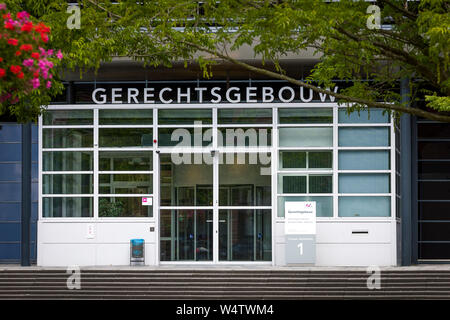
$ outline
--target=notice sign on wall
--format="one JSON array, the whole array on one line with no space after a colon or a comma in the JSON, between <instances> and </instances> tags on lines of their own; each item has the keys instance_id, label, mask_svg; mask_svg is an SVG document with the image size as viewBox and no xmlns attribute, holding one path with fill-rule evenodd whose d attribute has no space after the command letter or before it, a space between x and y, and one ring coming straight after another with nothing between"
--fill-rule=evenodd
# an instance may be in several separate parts
<instances>
[{"instance_id":1,"label":"notice sign on wall","mask_svg":"<svg viewBox=\"0 0 450 320\"><path fill-rule=\"evenodd\" d=\"M316 201L293 201L291 202L285 202L285 235L293 234L297 235L316 234Z\"/></svg>"},{"instance_id":2,"label":"notice sign on wall","mask_svg":"<svg viewBox=\"0 0 450 320\"><path fill-rule=\"evenodd\" d=\"M285 225L286 247L286 264L315 264L316 254L316 202L312 201L294 201L292 202L285 202Z\"/></svg>"}]
</instances>

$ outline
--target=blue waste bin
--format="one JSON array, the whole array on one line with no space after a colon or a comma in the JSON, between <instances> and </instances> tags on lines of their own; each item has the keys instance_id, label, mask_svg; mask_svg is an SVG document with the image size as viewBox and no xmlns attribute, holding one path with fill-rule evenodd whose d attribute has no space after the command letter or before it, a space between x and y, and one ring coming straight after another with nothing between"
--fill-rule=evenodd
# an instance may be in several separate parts
<instances>
[{"instance_id":1,"label":"blue waste bin","mask_svg":"<svg viewBox=\"0 0 450 320\"><path fill-rule=\"evenodd\" d=\"M145 265L145 240L143 239L131 239L130 242L130 265Z\"/></svg>"}]
</instances>

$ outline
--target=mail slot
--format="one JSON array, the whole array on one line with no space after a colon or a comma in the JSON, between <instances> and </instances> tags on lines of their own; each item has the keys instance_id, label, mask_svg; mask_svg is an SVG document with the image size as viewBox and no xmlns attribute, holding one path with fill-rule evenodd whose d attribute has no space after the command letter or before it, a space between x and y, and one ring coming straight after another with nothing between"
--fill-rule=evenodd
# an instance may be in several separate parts
<instances>
[{"instance_id":1,"label":"mail slot","mask_svg":"<svg viewBox=\"0 0 450 320\"><path fill-rule=\"evenodd\" d=\"M130 265L145 265L145 240L143 239L131 239L130 242Z\"/></svg>"}]
</instances>

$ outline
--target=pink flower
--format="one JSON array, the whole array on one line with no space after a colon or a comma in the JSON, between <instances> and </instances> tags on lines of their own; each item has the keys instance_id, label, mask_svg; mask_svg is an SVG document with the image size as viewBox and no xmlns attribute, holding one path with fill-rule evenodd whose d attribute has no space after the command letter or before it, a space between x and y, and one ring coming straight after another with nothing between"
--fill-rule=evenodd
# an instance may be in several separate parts
<instances>
[{"instance_id":1,"label":"pink flower","mask_svg":"<svg viewBox=\"0 0 450 320\"><path fill-rule=\"evenodd\" d=\"M63 57L63 53L62 55L61 50L58 50L57 54L56 55L56 56L60 61Z\"/></svg>"},{"instance_id":2,"label":"pink flower","mask_svg":"<svg viewBox=\"0 0 450 320\"><path fill-rule=\"evenodd\" d=\"M47 81L46 86L47 89L51 88L52 84L51 81Z\"/></svg>"},{"instance_id":3,"label":"pink flower","mask_svg":"<svg viewBox=\"0 0 450 320\"><path fill-rule=\"evenodd\" d=\"M30 15L25 11L22 11L17 13L17 18L20 19L28 19Z\"/></svg>"},{"instance_id":4,"label":"pink flower","mask_svg":"<svg viewBox=\"0 0 450 320\"><path fill-rule=\"evenodd\" d=\"M53 49L49 49L47 52L48 57L49 56L53 55L54 51Z\"/></svg>"},{"instance_id":5,"label":"pink flower","mask_svg":"<svg viewBox=\"0 0 450 320\"><path fill-rule=\"evenodd\" d=\"M38 88L40 86L40 82L39 78L33 78L31 81L33 88L34 89Z\"/></svg>"},{"instance_id":6,"label":"pink flower","mask_svg":"<svg viewBox=\"0 0 450 320\"><path fill-rule=\"evenodd\" d=\"M31 67L34 65L34 60L32 59L26 59L23 61L23 65L30 68Z\"/></svg>"},{"instance_id":7,"label":"pink flower","mask_svg":"<svg viewBox=\"0 0 450 320\"><path fill-rule=\"evenodd\" d=\"M6 4L2 3L0 3L0 10L5 10L6 8Z\"/></svg>"}]
</instances>

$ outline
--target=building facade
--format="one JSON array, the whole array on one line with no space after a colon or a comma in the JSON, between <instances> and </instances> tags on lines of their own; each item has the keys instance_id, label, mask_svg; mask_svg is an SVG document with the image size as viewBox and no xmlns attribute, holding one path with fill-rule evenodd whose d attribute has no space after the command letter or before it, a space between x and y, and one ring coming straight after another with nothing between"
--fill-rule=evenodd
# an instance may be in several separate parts
<instances>
[{"instance_id":1,"label":"building facade","mask_svg":"<svg viewBox=\"0 0 450 320\"><path fill-rule=\"evenodd\" d=\"M236 73L208 81L196 79L191 75L162 77L140 81L131 80L115 71L99 79L70 82L64 95L52 104L39 120L37 131L38 148L33 152L37 159L37 242L27 244L35 249L38 266L117 266L130 264L130 239L145 239L145 264L150 265L181 264L197 265L210 264L268 265L279 266L292 265L287 246L285 211L288 203L311 201L316 205L315 259L312 266L393 266L448 259L447 206L450 198L446 192L449 182L445 169L450 157L448 125L432 123L405 116L398 122L380 110L355 112L349 115L328 96L315 94L284 82L246 77Z\"/></svg>"}]
</instances>

